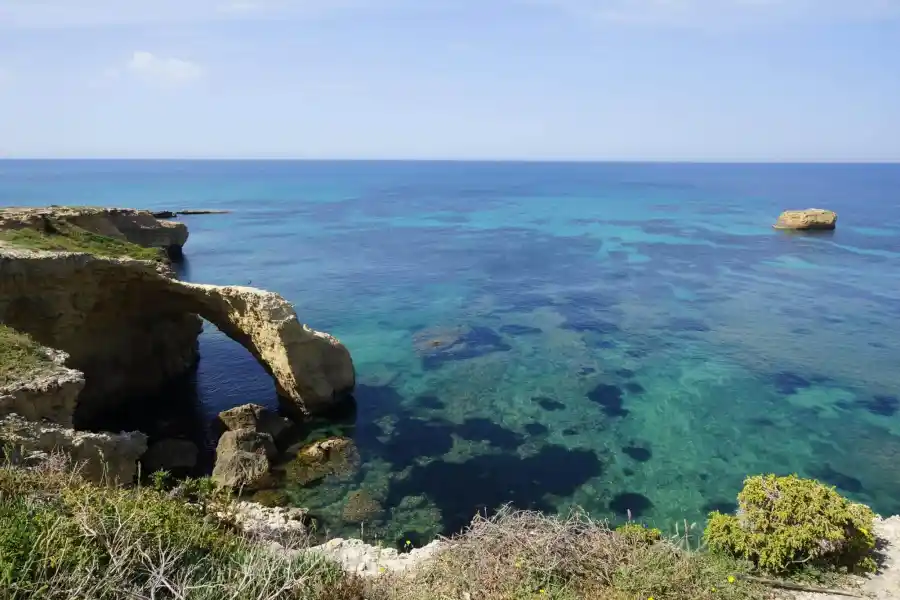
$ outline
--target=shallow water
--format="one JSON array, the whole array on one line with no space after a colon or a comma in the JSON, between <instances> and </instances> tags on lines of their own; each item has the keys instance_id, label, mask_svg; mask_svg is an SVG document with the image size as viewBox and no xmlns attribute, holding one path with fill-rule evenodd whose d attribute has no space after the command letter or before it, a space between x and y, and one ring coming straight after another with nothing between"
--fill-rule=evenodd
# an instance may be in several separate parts
<instances>
[{"instance_id":1,"label":"shallow water","mask_svg":"<svg viewBox=\"0 0 900 600\"><path fill-rule=\"evenodd\" d=\"M196 281L252 285L277 291L296 304L301 320L341 337L353 354L359 377L357 412L340 422L317 424L310 438L332 433L353 436L364 460L358 477L289 490L293 503L310 507L335 533L359 534L359 526L341 521L347 495L362 488L384 505L384 513L366 525L366 536L421 540L460 529L475 513L507 503L553 511L578 503L599 517L622 518L627 512L667 529L683 518L698 520L710 509L731 509L744 475L771 471L818 477L884 513L900 513L900 283L900 166L329 162L69 162L0 162L0 204L71 203L166 208L221 208L235 210L229 215L183 217L191 231L183 277ZM179 394L165 396L176 404L178 418L208 424L219 410L249 401L276 405L273 384L245 350L207 324L192 405ZM801 235L772 231L771 224L782 209L814 207L834 208L841 218L834 234Z\"/></svg>"}]
</instances>

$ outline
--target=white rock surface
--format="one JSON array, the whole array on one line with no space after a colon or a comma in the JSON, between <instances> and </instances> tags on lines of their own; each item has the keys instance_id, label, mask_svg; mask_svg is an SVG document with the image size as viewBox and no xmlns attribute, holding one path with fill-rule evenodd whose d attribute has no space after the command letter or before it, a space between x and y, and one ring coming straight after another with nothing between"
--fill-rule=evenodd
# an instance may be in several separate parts
<instances>
[{"instance_id":1,"label":"white rock surface","mask_svg":"<svg viewBox=\"0 0 900 600\"><path fill-rule=\"evenodd\" d=\"M305 551L318 553L340 564L346 572L354 573L364 576L372 576L392 572L400 572L416 566L432 558L447 542L437 540L421 548L415 549L408 553L401 553L392 548L381 548L368 544L358 539L351 539L335 538L319 546L314 547Z\"/></svg>"},{"instance_id":2,"label":"white rock surface","mask_svg":"<svg viewBox=\"0 0 900 600\"><path fill-rule=\"evenodd\" d=\"M879 519L876 523L875 530L883 559L883 568L877 573L859 580L860 588L853 592L875 600L900 600L900 516L895 516L887 519ZM846 600L849 596L806 592L797 592L792 595L797 600Z\"/></svg>"}]
</instances>

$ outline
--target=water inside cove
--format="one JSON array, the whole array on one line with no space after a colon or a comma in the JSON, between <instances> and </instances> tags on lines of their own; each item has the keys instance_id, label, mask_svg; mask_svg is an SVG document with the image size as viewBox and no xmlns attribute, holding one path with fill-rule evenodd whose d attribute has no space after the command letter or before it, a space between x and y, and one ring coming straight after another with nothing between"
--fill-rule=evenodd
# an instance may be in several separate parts
<instances>
[{"instance_id":1,"label":"water inside cove","mask_svg":"<svg viewBox=\"0 0 900 600\"><path fill-rule=\"evenodd\" d=\"M884 514L900 512L900 352L900 165L721 165L354 162L234 162L0 161L0 205L68 203L163 208L223 208L233 214L183 217L191 231L182 277L194 282L251 285L277 291L293 302L302 321L338 336L351 349L358 373L357 410L336 421L314 423L305 436L350 435L358 446L363 464L356 476L330 478L310 487L288 486L291 502L311 508L330 532L358 536L359 525L343 518L348 497L361 489L384 507L365 527L367 536L421 541L462 528L474 514L507 503L556 512L578 504L597 516L621 520L627 511L666 530L684 518L698 521L709 509L731 509L744 476L768 471L818 477ZM273 383L245 350L207 324L190 418L210 423L218 411L250 401L276 406ZM782 209L826 207L839 212L838 231L816 235L778 233L770 227Z\"/></svg>"}]
</instances>

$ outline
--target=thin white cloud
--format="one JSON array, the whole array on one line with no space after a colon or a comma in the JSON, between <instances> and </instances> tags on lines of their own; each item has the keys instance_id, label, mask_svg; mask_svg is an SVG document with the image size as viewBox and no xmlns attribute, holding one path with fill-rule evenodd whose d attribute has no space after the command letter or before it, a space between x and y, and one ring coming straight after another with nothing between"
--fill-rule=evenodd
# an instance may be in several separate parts
<instances>
[{"instance_id":1,"label":"thin white cloud","mask_svg":"<svg viewBox=\"0 0 900 600\"><path fill-rule=\"evenodd\" d=\"M603 22L620 22L688 25L725 23L738 25L765 22L876 19L900 18L900 0L521 0L526 3L558 9L584 19Z\"/></svg>"},{"instance_id":2,"label":"thin white cloud","mask_svg":"<svg viewBox=\"0 0 900 600\"><path fill-rule=\"evenodd\" d=\"M124 0L0 0L0 28L22 29L95 27L134 24L201 22L228 19L307 17L347 10L382 10L400 6L416 7L417 0L155 0L151 2Z\"/></svg>"},{"instance_id":3,"label":"thin white cloud","mask_svg":"<svg viewBox=\"0 0 900 600\"><path fill-rule=\"evenodd\" d=\"M184 59L158 57L152 53L144 51L136 51L132 56L125 68L125 72L139 78L153 83L174 84L186 84L197 80L203 76L203 69L196 63ZM118 70L106 72L107 77L118 77Z\"/></svg>"}]
</instances>

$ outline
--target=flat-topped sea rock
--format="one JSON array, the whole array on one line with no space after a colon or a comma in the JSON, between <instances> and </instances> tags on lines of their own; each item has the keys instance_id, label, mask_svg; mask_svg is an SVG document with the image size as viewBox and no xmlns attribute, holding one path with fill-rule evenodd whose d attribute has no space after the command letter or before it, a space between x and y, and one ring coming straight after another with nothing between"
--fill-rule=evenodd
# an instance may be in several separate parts
<instances>
[{"instance_id":1,"label":"flat-topped sea rock","mask_svg":"<svg viewBox=\"0 0 900 600\"><path fill-rule=\"evenodd\" d=\"M836 228L837 214L833 211L821 209L807 209L805 210L791 210L783 212L774 226L775 229L786 230L833 230Z\"/></svg>"}]
</instances>

